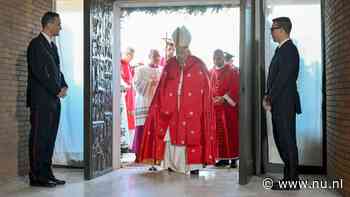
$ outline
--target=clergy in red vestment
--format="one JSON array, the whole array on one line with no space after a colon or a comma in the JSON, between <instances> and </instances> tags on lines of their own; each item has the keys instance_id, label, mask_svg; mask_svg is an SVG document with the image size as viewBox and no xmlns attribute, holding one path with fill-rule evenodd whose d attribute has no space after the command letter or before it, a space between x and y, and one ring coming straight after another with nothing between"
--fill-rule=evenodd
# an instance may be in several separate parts
<instances>
[{"instance_id":1,"label":"clergy in red vestment","mask_svg":"<svg viewBox=\"0 0 350 197\"><path fill-rule=\"evenodd\" d=\"M176 49L176 56L168 60L166 65L163 70L160 81L152 101L144 127L144 132L141 144L138 161L145 163L161 164L163 168L176 172L198 174L200 169L205 164L210 165L215 164L217 149L215 137L215 119L210 87L210 79L209 72L203 62L198 58L189 54L188 46L191 40L190 32L184 26L177 28L172 35Z\"/></svg>"},{"instance_id":2,"label":"clergy in red vestment","mask_svg":"<svg viewBox=\"0 0 350 197\"><path fill-rule=\"evenodd\" d=\"M224 63L227 64L228 64L234 67L234 63L233 58L234 56L231 54L227 52L224 52Z\"/></svg>"},{"instance_id":3,"label":"clergy in red vestment","mask_svg":"<svg viewBox=\"0 0 350 197\"><path fill-rule=\"evenodd\" d=\"M135 129L135 92L133 84L134 70L135 69L131 68L130 63L133 58L134 54L134 49L130 48L128 48L125 53L124 56L121 61L121 78L122 78L121 82L126 91L125 96L125 100L127 115L128 127L129 131Z\"/></svg>"},{"instance_id":4,"label":"clergy in red vestment","mask_svg":"<svg viewBox=\"0 0 350 197\"><path fill-rule=\"evenodd\" d=\"M221 167L229 165L231 159L231 168L237 168L236 160L239 156L238 124L238 114L239 92L239 73L238 68L232 66L232 65L224 63L224 52L219 49L214 52L213 60L215 65L210 72L211 76L212 94L213 96L214 106L216 117L216 136L218 148L218 157L220 161L216 163L216 166Z\"/></svg>"}]
</instances>

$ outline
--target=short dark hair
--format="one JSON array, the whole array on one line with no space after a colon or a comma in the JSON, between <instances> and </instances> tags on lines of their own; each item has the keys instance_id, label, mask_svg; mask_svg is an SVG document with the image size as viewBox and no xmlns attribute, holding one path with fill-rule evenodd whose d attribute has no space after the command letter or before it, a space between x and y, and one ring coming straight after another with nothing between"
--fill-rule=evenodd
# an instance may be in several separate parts
<instances>
[{"instance_id":1,"label":"short dark hair","mask_svg":"<svg viewBox=\"0 0 350 197\"><path fill-rule=\"evenodd\" d=\"M47 26L48 23L52 23L54 21L55 17L58 17L59 19L59 14L54 12L48 11L50 12L46 12L41 19L41 23L43 28Z\"/></svg>"},{"instance_id":2,"label":"short dark hair","mask_svg":"<svg viewBox=\"0 0 350 197\"><path fill-rule=\"evenodd\" d=\"M290 18L288 17L279 17L272 20L272 21L277 24L288 34L290 34L292 28L292 24Z\"/></svg>"},{"instance_id":3,"label":"short dark hair","mask_svg":"<svg viewBox=\"0 0 350 197\"><path fill-rule=\"evenodd\" d=\"M220 55L224 56L224 54L223 50L219 49L217 49L214 51L214 55Z\"/></svg>"}]
</instances>

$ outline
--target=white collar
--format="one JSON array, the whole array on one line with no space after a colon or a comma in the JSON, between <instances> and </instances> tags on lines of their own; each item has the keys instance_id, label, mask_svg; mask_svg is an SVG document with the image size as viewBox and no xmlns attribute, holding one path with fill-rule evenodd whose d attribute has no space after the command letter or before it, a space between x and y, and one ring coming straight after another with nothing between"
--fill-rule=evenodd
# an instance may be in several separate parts
<instances>
[{"instance_id":1,"label":"white collar","mask_svg":"<svg viewBox=\"0 0 350 197\"><path fill-rule=\"evenodd\" d=\"M285 43L289 40L291 39L289 38L286 39L279 44L278 48L279 48Z\"/></svg>"},{"instance_id":2,"label":"white collar","mask_svg":"<svg viewBox=\"0 0 350 197\"><path fill-rule=\"evenodd\" d=\"M53 41L52 40L46 33L42 32L41 33L46 39L49 43L50 45Z\"/></svg>"}]
</instances>

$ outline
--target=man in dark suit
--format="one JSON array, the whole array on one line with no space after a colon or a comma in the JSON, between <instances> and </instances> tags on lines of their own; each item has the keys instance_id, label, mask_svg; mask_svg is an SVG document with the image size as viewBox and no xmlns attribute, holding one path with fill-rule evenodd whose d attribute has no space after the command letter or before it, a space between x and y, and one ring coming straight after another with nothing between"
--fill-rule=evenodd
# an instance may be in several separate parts
<instances>
[{"instance_id":1,"label":"man in dark suit","mask_svg":"<svg viewBox=\"0 0 350 197\"><path fill-rule=\"evenodd\" d=\"M56 36L58 36L61 29L60 19L58 14L53 12L46 12L41 20L42 26L42 32L30 42L27 52L28 70L27 105L30 109L30 116L31 128L29 142L30 171L29 176L31 186L35 186L52 187L65 184L65 181L55 178L51 168L55 142L57 134L60 116L60 99L66 96L68 87L66 83L63 75L60 70L60 65L57 47L52 40Z\"/></svg>"},{"instance_id":2,"label":"man in dark suit","mask_svg":"<svg viewBox=\"0 0 350 197\"><path fill-rule=\"evenodd\" d=\"M284 176L283 180L292 181L296 181L299 179L297 170L298 166L298 152L296 138L296 114L301 114L301 109L299 95L297 89L297 81L299 70L299 55L298 50L290 39L290 34L292 26L290 19L285 17L274 18L271 30L273 40L279 44L271 61L267 82L267 91L263 101L263 105L266 110L271 111L272 117L273 133L275 142L281 158L285 165L284 170ZM279 188L279 184L274 184L273 189L294 189L292 188Z\"/></svg>"}]
</instances>

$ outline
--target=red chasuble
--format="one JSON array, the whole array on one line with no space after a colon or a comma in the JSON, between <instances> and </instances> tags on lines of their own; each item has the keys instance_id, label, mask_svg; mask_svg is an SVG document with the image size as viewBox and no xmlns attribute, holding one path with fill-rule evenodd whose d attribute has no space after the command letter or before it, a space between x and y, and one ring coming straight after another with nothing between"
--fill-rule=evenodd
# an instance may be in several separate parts
<instances>
[{"instance_id":1,"label":"red chasuble","mask_svg":"<svg viewBox=\"0 0 350 197\"><path fill-rule=\"evenodd\" d=\"M187 164L214 164L217 153L217 149L215 137L215 119L210 87L209 73L203 62L199 59L193 56L189 56L186 61L183 71L178 64L175 57L168 60L167 64L164 68L158 87L152 101L144 127L144 132L141 144L138 161L146 163L153 163L157 164L164 159L165 143L165 135L168 130L170 133L171 144L186 147L186 156Z\"/></svg>"},{"instance_id":2,"label":"red chasuble","mask_svg":"<svg viewBox=\"0 0 350 197\"><path fill-rule=\"evenodd\" d=\"M216 133L218 148L218 159L231 159L235 158L239 156L239 140L238 125L239 121L238 117L239 101L239 70L231 65L226 64L223 68L220 69L214 68L210 71L212 88L213 93L213 97L218 96L222 96L226 95L225 103L221 104L215 104L214 106L216 117ZM232 102L236 103L234 107Z\"/></svg>"},{"instance_id":3,"label":"red chasuble","mask_svg":"<svg viewBox=\"0 0 350 197\"><path fill-rule=\"evenodd\" d=\"M121 60L121 76L122 80L131 87L126 90L125 99L126 107L128 124L128 128L130 129L134 129L135 127L135 92L132 81L133 81L134 71L135 70L131 69L129 62L125 61L126 60Z\"/></svg>"}]
</instances>

